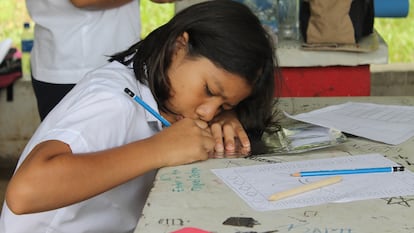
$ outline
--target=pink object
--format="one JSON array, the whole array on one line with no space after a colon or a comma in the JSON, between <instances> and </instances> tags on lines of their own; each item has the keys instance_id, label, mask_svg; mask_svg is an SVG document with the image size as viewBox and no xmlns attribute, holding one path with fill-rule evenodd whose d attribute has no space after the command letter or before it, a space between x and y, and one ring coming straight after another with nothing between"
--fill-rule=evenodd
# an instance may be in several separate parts
<instances>
[{"instance_id":1,"label":"pink object","mask_svg":"<svg viewBox=\"0 0 414 233\"><path fill-rule=\"evenodd\" d=\"M198 228L190 227L186 227L181 229L180 229L176 231L170 233L211 233L209 232Z\"/></svg>"}]
</instances>

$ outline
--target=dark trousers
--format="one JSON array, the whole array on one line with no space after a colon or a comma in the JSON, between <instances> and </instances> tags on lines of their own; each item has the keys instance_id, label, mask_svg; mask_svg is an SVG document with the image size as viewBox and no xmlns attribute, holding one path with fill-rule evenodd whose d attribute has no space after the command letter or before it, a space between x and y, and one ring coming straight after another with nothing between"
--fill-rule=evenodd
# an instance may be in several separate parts
<instances>
[{"instance_id":1,"label":"dark trousers","mask_svg":"<svg viewBox=\"0 0 414 233\"><path fill-rule=\"evenodd\" d=\"M32 84L36 98L37 102L38 109L41 121L47 116L47 115L60 101L76 84L58 84L48 83L37 80L32 76Z\"/></svg>"}]
</instances>

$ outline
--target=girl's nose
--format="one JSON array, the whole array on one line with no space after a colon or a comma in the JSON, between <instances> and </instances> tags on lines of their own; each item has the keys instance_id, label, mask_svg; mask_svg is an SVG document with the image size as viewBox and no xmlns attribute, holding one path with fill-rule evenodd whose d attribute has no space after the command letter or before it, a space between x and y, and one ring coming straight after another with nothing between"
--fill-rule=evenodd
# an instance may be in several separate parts
<instances>
[{"instance_id":1,"label":"girl's nose","mask_svg":"<svg viewBox=\"0 0 414 233\"><path fill-rule=\"evenodd\" d=\"M203 104L197 107L196 112L196 113L201 120L208 122L212 120L216 115L220 113L221 107L221 102L215 101L210 101L208 102Z\"/></svg>"}]
</instances>

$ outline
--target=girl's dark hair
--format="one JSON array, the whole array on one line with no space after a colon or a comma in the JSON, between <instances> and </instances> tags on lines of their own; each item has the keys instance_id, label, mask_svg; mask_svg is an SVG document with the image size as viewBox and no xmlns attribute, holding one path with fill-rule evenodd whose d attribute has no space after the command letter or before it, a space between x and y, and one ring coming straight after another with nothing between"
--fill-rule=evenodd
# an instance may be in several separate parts
<instances>
[{"instance_id":1,"label":"girl's dark hair","mask_svg":"<svg viewBox=\"0 0 414 233\"><path fill-rule=\"evenodd\" d=\"M245 78L253 88L250 96L238 104L235 110L251 140L260 138L266 128L274 121L273 102L275 79L275 72L274 68L277 64L274 54L275 54L271 37L262 26L258 19L249 8L242 4L231 0L208 1L193 5L177 13L169 22L150 33L146 38L135 44L127 50L112 56L110 61L117 61L127 65L133 62L133 67L137 80L148 85L152 92L161 110L166 111L165 102L169 99L170 87L167 75L167 70L170 65L177 38L187 32L189 36L188 51L188 57L206 57L216 65L230 72Z\"/></svg>"}]
</instances>

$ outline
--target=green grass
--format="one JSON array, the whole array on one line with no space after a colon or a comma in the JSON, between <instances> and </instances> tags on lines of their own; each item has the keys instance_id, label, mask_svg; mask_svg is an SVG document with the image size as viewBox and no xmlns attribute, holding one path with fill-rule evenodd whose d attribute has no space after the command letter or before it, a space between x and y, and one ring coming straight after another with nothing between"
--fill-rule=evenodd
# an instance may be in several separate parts
<instances>
[{"instance_id":1,"label":"green grass","mask_svg":"<svg viewBox=\"0 0 414 233\"><path fill-rule=\"evenodd\" d=\"M409 0L410 6L409 15L405 18L375 18L375 28L387 43L389 51L389 63L410 63L414 62L414 40L412 39L414 36L414 0ZM0 7L1 11L0 18L0 41L10 37L14 41L14 46L20 48L20 34L21 36L23 22L30 20L25 7L25 0L0 0ZM174 9L173 4L159 4L153 3L149 0L141 0L142 34L143 38L153 29L163 24L171 18L174 13Z\"/></svg>"},{"instance_id":2,"label":"green grass","mask_svg":"<svg viewBox=\"0 0 414 233\"><path fill-rule=\"evenodd\" d=\"M409 0L409 4L410 3L408 16L405 18L375 18L374 25L375 28L387 43L388 47L389 57L389 63L410 63L414 62L414 39L413 41L414 33L414 0Z\"/></svg>"}]
</instances>

